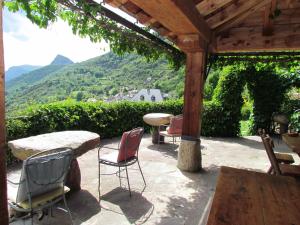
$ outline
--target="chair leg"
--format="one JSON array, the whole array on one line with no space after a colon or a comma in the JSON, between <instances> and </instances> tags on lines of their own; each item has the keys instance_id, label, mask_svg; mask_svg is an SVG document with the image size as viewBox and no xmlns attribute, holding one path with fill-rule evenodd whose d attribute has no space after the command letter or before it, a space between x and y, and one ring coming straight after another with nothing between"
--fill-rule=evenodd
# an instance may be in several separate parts
<instances>
[{"instance_id":1,"label":"chair leg","mask_svg":"<svg viewBox=\"0 0 300 225\"><path fill-rule=\"evenodd\" d=\"M63 199L65 206L66 209L69 215L71 223L73 225L73 221L70 209L69 208L66 201L65 194L63 194Z\"/></svg>"},{"instance_id":2,"label":"chair leg","mask_svg":"<svg viewBox=\"0 0 300 225\"><path fill-rule=\"evenodd\" d=\"M267 174L272 174L273 169L271 165L267 172Z\"/></svg>"},{"instance_id":3,"label":"chair leg","mask_svg":"<svg viewBox=\"0 0 300 225\"><path fill-rule=\"evenodd\" d=\"M144 182L145 187L146 186L146 182L142 171L139 163L139 160L137 160L137 161L139 168L141 174Z\"/></svg>"},{"instance_id":4,"label":"chair leg","mask_svg":"<svg viewBox=\"0 0 300 225\"><path fill-rule=\"evenodd\" d=\"M101 194L100 189L100 171L101 173L100 168L100 164L98 161L98 193L99 201L100 203L100 198Z\"/></svg>"},{"instance_id":5,"label":"chair leg","mask_svg":"<svg viewBox=\"0 0 300 225\"><path fill-rule=\"evenodd\" d=\"M31 225L34 225L33 220L33 212L31 211L30 213Z\"/></svg>"},{"instance_id":6,"label":"chair leg","mask_svg":"<svg viewBox=\"0 0 300 225\"><path fill-rule=\"evenodd\" d=\"M130 196L131 198L131 191L129 179L128 173L127 166L125 166L126 173L128 185Z\"/></svg>"},{"instance_id":7,"label":"chair leg","mask_svg":"<svg viewBox=\"0 0 300 225\"><path fill-rule=\"evenodd\" d=\"M121 171L119 166L119 184L121 188Z\"/></svg>"}]
</instances>

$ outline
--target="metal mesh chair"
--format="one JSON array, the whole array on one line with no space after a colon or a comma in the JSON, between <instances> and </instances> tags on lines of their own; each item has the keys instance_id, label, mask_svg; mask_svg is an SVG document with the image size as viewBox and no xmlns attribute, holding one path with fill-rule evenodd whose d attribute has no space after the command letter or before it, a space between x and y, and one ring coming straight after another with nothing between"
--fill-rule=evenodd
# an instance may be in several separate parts
<instances>
[{"instance_id":1,"label":"metal mesh chair","mask_svg":"<svg viewBox=\"0 0 300 225\"><path fill-rule=\"evenodd\" d=\"M145 185L146 187L146 182L140 166L138 156L140 143L145 129L139 127L127 132L123 132L122 138L119 144L118 148L104 147L106 146L99 147L98 152L98 169L99 175L98 179L98 183L99 201L100 199L100 175L112 175L110 174L101 174L100 165L103 164L110 166L118 167L118 173L120 185L121 187L121 179L120 175L121 171L121 168L125 168L127 180L130 195L131 197L131 191L127 167L137 163ZM109 149L118 150L106 155L100 156L100 151L103 149Z\"/></svg>"},{"instance_id":2,"label":"metal mesh chair","mask_svg":"<svg viewBox=\"0 0 300 225\"><path fill-rule=\"evenodd\" d=\"M183 117L182 115L178 115L173 117L170 119L170 124L166 126L165 125L161 125L159 129L159 136L170 137L172 137L173 141L173 145L176 141L176 137L181 137L182 133L182 129ZM166 127L165 130L161 130L162 127ZM160 142L160 137L159 139L159 144Z\"/></svg>"},{"instance_id":3,"label":"metal mesh chair","mask_svg":"<svg viewBox=\"0 0 300 225\"><path fill-rule=\"evenodd\" d=\"M72 222L72 217L66 201L65 194L69 189L65 185L65 179L70 167L71 160L73 159L73 150L65 148L61 148L35 154L24 161L21 173L20 181L16 183L8 180L8 203L11 208L17 212L24 212L26 217L31 216L31 223L33 224L33 218L34 213L48 209L52 209L53 205L62 200L63 200L71 220ZM18 218L11 218L11 221L18 219L23 219L24 217ZM17 191L13 191L14 188L16 190L17 187Z\"/></svg>"}]
</instances>

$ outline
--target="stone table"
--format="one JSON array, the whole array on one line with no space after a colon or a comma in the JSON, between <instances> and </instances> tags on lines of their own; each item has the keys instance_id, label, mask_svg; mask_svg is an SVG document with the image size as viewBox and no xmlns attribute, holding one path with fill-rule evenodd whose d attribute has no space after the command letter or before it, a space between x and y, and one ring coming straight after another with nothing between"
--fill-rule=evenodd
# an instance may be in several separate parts
<instances>
[{"instance_id":1,"label":"stone table","mask_svg":"<svg viewBox=\"0 0 300 225\"><path fill-rule=\"evenodd\" d=\"M58 148L71 148L74 152L75 159L72 161L70 170L67 176L66 185L72 190L80 190L81 175L79 166L76 158L90 150L96 148L100 143L100 137L97 133L93 133L88 131L63 131L61 132L56 132L33 136L12 141L8 142L8 145L11 150L13 155L17 158L21 160L25 160L30 156L40 152Z\"/></svg>"},{"instance_id":2,"label":"stone table","mask_svg":"<svg viewBox=\"0 0 300 225\"><path fill-rule=\"evenodd\" d=\"M153 126L152 141L153 144L158 144L160 140L160 142L162 142L164 141L164 137L163 136L159 137L159 126L167 124L170 122L170 118L174 115L171 114L161 113L150 113L143 116L143 118L144 122L152 126ZM158 139L160 138L161 140Z\"/></svg>"}]
</instances>

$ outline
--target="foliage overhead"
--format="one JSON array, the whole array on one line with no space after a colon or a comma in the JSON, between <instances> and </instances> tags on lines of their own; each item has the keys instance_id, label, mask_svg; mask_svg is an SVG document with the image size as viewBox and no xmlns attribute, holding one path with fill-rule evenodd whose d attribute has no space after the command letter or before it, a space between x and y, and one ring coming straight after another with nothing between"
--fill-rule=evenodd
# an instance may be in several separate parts
<instances>
[{"instance_id":1,"label":"foliage overhead","mask_svg":"<svg viewBox=\"0 0 300 225\"><path fill-rule=\"evenodd\" d=\"M158 46L157 43L127 28L104 16L102 12L102 5L92 0L5 0L4 4L10 11L15 12L21 10L25 11L27 17L41 28L46 28L50 23L55 21L60 18L67 22L72 27L73 33L81 36L82 37L89 37L92 42L99 42L103 40L109 43L112 50L116 53L121 55L127 52L135 52L146 57L149 60L155 60L163 56L165 56L174 68L179 69L183 64L185 60L185 55L180 51L176 49L172 50L163 46Z\"/></svg>"}]
</instances>

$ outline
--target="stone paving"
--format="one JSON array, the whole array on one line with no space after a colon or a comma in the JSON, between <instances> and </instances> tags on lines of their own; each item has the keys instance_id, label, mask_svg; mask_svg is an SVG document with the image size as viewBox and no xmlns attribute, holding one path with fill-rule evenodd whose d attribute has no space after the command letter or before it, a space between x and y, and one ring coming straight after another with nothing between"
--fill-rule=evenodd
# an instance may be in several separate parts
<instances>
[{"instance_id":1,"label":"stone paving","mask_svg":"<svg viewBox=\"0 0 300 225\"><path fill-rule=\"evenodd\" d=\"M267 171L269 164L267 157L259 137L254 136L239 138L201 138L203 171L196 173L181 172L176 166L179 141L175 144L169 143L158 145L151 144L151 135L144 135L140 150L140 162L147 184L145 188L137 165L133 165L129 170L129 177L133 196L130 198L125 177L125 171L121 172L123 178L120 186L118 176L114 175L101 175L101 202L98 201L98 182L97 149L92 150L78 158L81 170L82 180L82 191L68 194L68 203L72 213L74 224L91 225L101 225L153 224L168 225L200 225L205 224L214 192L220 166L228 166L249 169L263 172ZM34 224L52 224L59 225L70 224L67 214L61 210L54 210L54 218L47 217L41 221L34 219ZM286 145L281 141L275 141L275 151L290 152ZM114 147L118 146L119 138L104 140L100 143ZM101 173L112 173L117 169L102 165ZM12 168L8 177L14 176L19 172ZM29 221L12 223L15 224L30 224ZM298 156L292 153L298 165L299 163ZM101 154L108 154L107 149Z\"/></svg>"}]
</instances>

